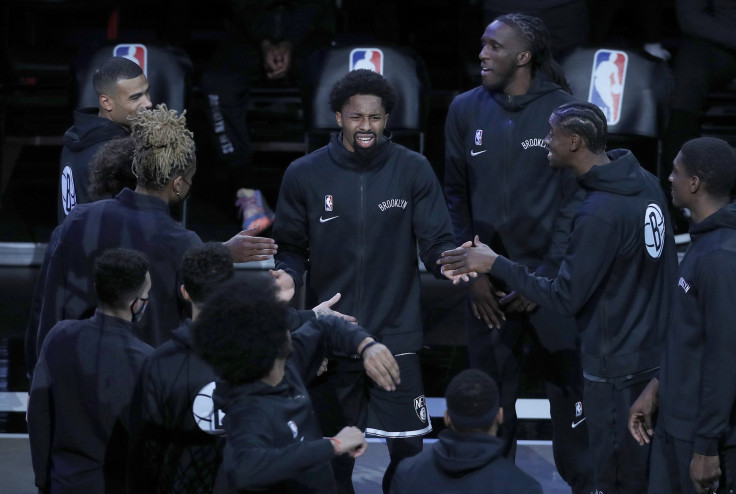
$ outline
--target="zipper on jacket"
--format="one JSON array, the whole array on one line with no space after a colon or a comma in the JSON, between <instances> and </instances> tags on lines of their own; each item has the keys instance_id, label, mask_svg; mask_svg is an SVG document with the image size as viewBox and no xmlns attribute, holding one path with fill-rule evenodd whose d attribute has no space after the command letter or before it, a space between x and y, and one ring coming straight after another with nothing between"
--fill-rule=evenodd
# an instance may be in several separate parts
<instances>
[{"instance_id":1,"label":"zipper on jacket","mask_svg":"<svg viewBox=\"0 0 736 494\"><path fill-rule=\"evenodd\" d=\"M356 282L356 294L358 311L354 316L358 321L362 321L362 290L361 290L363 281L364 261L365 250L364 243L365 204L365 171L360 171L360 182L359 195L360 199L359 206L359 224L358 247L358 274Z\"/></svg>"}]
</instances>

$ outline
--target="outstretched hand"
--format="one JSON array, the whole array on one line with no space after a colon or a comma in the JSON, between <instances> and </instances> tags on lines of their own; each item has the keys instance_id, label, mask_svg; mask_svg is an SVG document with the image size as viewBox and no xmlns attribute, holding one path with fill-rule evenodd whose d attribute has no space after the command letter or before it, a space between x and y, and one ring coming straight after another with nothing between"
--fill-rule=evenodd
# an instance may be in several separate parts
<instances>
[{"instance_id":1,"label":"outstretched hand","mask_svg":"<svg viewBox=\"0 0 736 494\"><path fill-rule=\"evenodd\" d=\"M239 263L257 261L264 261L276 254L278 246L273 239L269 238L252 236L258 229L249 229L240 232L227 241L223 243L232 254L234 262Z\"/></svg>"},{"instance_id":2,"label":"outstretched hand","mask_svg":"<svg viewBox=\"0 0 736 494\"><path fill-rule=\"evenodd\" d=\"M361 456L365 451L367 447L367 443L361 430L353 426L343 427L341 431L331 439L333 441L333 445L336 455L347 454L354 458Z\"/></svg>"},{"instance_id":3,"label":"outstretched hand","mask_svg":"<svg viewBox=\"0 0 736 494\"><path fill-rule=\"evenodd\" d=\"M342 295L338 292L328 300L321 303L312 309L318 319L327 316L333 316L341 318L351 323L357 324L357 320L354 316L343 314L330 308L339 301Z\"/></svg>"},{"instance_id":4,"label":"outstretched hand","mask_svg":"<svg viewBox=\"0 0 736 494\"><path fill-rule=\"evenodd\" d=\"M458 277L464 275L475 277L479 273L489 273L493 264L498 256L489 246L481 242L476 234L473 243L466 242L459 247L455 249L443 252L437 264L441 265L441 269L444 275L452 280L455 284L459 282Z\"/></svg>"}]
</instances>

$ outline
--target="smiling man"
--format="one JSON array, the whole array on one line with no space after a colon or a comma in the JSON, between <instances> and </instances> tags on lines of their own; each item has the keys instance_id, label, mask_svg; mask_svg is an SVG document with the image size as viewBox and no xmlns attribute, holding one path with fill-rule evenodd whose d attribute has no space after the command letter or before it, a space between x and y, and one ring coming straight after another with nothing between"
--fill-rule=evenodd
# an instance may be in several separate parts
<instances>
[{"instance_id":1,"label":"smiling man","mask_svg":"<svg viewBox=\"0 0 736 494\"><path fill-rule=\"evenodd\" d=\"M426 407L417 353L422 346L417 243L422 261L437 277L441 277L436 261L443 250L454 246L450 220L438 180L426 158L391 141L385 128L396 99L393 89L380 74L364 69L350 72L335 84L330 95L330 103L342 132L332 136L328 145L292 163L285 172L278 201L272 236L280 245L275 267L289 274L297 286L308 268L307 295L318 301L339 291L343 295L336 310L355 316L361 325L391 350L400 366L401 381L395 391L388 392L367 381L360 360L349 356L331 361L326 372L316 381L312 396L326 434L332 434L345 425L358 425L369 435L387 438L391 462L383 481L386 490L398 460L421 451L422 436L432 430ZM353 492L350 478L353 466L350 457L335 465L340 492ZM324 406L327 399L340 404L335 407Z\"/></svg>"},{"instance_id":2,"label":"smiling man","mask_svg":"<svg viewBox=\"0 0 736 494\"><path fill-rule=\"evenodd\" d=\"M131 122L139 108L151 108L152 104L149 95L149 84L140 66L131 60L121 57L111 57L98 67L93 76L93 84L99 100L98 107L83 108L74 112L74 124L66 132L63 137L64 146L61 153L58 212L58 222L61 223L76 205L91 202L88 193L89 182L89 163L97 150L107 142L115 138L129 136Z\"/></svg>"},{"instance_id":3,"label":"smiling man","mask_svg":"<svg viewBox=\"0 0 736 494\"><path fill-rule=\"evenodd\" d=\"M452 103L446 121L445 193L458 245L471 240L477 235L496 250L540 275L552 276L557 272L567 245L571 221L580 204L582 193L571 170L549 168L543 141L548 129L548 116L559 106L574 99L560 67L552 58L549 32L539 18L521 14L501 15L487 27L481 38L479 73L483 84L460 95ZM524 348L528 339L534 356L527 361L539 366L538 373L547 379L546 387L554 433L553 450L557 469L576 494L590 492L590 470L582 389L578 335L572 318L562 317L516 294L505 297L512 290L487 275L481 275L469 286L466 324L470 365L483 370L496 379L501 393L501 403L506 413L501 433L506 442L506 455L514 457L516 422L515 404L521 382Z\"/></svg>"},{"instance_id":4,"label":"smiling man","mask_svg":"<svg viewBox=\"0 0 736 494\"><path fill-rule=\"evenodd\" d=\"M627 431L628 409L658 369L664 342L677 265L675 248L664 195L656 177L643 169L629 150L619 149L606 152L607 122L600 108L589 102L571 102L559 107L550 117L550 131L545 139L551 168L573 170L586 196L572 223L569 244L558 272L550 276L540 276L525 266L498 255L475 236L475 245L443 254L445 269L486 273L503 282L546 309L575 318L582 342L582 364L584 375L584 399L597 491L607 494L641 493L646 491L650 448L638 445Z\"/></svg>"}]
</instances>

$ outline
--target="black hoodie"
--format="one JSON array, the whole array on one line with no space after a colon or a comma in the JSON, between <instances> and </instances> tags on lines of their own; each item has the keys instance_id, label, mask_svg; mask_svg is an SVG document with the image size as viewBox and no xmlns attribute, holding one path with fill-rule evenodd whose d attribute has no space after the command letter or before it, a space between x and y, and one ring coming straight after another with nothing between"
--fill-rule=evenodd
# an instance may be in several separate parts
<instances>
[{"instance_id":1,"label":"black hoodie","mask_svg":"<svg viewBox=\"0 0 736 494\"><path fill-rule=\"evenodd\" d=\"M86 108L74 112L74 124L66 132L63 137L63 146L60 163L60 174L58 204L58 221L60 225L75 205L91 202L88 193L89 182L89 163L96 152L107 142L115 138L125 137L129 135L129 131L124 127L106 118L98 116L99 108Z\"/></svg>"},{"instance_id":2,"label":"black hoodie","mask_svg":"<svg viewBox=\"0 0 736 494\"><path fill-rule=\"evenodd\" d=\"M504 456L504 443L500 438L480 433L460 433L447 428L438 434L438 440L431 448L427 448L417 455L403 460L398 467L390 490L390 494L429 493L474 493L495 494L542 494L541 485Z\"/></svg>"},{"instance_id":3,"label":"black hoodie","mask_svg":"<svg viewBox=\"0 0 736 494\"><path fill-rule=\"evenodd\" d=\"M581 335L582 366L588 377L623 378L658 368L660 362L677 263L676 251L668 216L666 200L656 177L643 169L630 151L619 149L607 153L612 162L594 167L577 179L587 195L574 219L568 248L556 277L551 279L530 274L527 268L499 256L490 273L501 279L541 306L566 315L574 315Z\"/></svg>"},{"instance_id":4,"label":"black hoodie","mask_svg":"<svg viewBox=\"0 0 736 494\"><path fill-rule=\"evenodd\" d=\"M736 300L736 204L730 204L690 228L691 243L680 265L679 280L674 290L670 328L660 375L659 395L661 404L660 417L667 432L678 439L694 442L694 453L706 455L717 455L718 445L736 426ZM733 437L727 442L733 444Z\"/></svg>"},{"instance_id":5,"label":"black hoodie","mask_svg":"<svg viewBox=\"0 0 736 494\"><path fill-rule=\"evenodd\" d=\"M513 96L491 92L481 86L457 96L450 106L445 127L446 155L444 187L457 244L473 239L475 235L498 252L544 275L555 274L565 251L571 221L582 200L582 192L576 184L574 174L569 170L549 168L543 141L549 130L548 118L561 105L576 99L539 73L525 95Z\"/></svg>"},{"instance_id":6,"label":"black hoodie","mask_svg":"<svg viewBox=\"0 0 736 494\"><path fill-rule=\"evenodd\" d=\"M340 135L333 135L328 145L293 162L285 172L279 196L272 235L279 246L275 259L277 269L284 269L300 284L304 271L309 268L308 293L317 297L311 301L326 300L337 292L343 293L336 310L353 316L394 353L419 351L422 344L419 270L417 260L417 249L427 269L441 278L436 261L444 250L455 248L449 216L436 175L425 157L387 139L382 142L367 161L359 160L359 154L345 149Z\"/></svg>"}]
</instances>

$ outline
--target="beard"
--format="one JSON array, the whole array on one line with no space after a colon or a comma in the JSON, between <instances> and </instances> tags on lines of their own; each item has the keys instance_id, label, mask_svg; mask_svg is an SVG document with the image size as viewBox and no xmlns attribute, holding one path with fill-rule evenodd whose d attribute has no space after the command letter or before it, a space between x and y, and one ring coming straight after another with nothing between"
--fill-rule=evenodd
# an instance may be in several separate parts
<instances>
[{"instance_id":1,"label":"beard","mask_svg":"<svg viewBox=\"0 0 736 494\"><path fill-rule=\"evenodd\" d=\"M374 156L379 145L379 137L373 132L362 132L354 134L353 148L356 158L360 165L365 166L369 164L372 157ZM374 141L372 145L368 147L363 147L358 145L358 135L365 135L369 134L374 136Z\"/></svg>"}]
</instances>

